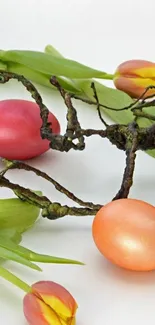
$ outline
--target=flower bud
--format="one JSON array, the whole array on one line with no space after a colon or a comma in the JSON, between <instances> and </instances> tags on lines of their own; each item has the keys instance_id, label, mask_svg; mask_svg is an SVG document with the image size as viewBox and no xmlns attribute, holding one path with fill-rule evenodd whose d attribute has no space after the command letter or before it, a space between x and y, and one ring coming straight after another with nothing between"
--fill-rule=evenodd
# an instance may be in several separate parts
<instances>
[{"instance_id":1,"label":"flower bud","mask_svg":"<svg viewBox=\"0 0 155 325\"><path fill-rule=\"evenodd\" d=\"M149 86L155 86L155 63L147 61L141 60L131 60L123 63L119 65L114 75L114 79L113 80L116 88L123 91L129 95L134 98L138 98L144 93L145 89ZM145 94L144 98L149 95L151 95L155 94L155 89L151 89Z\"/></svg>"},{"instance_id":2,"label":"flower bud","mask_svg":"<svg viewBox=\"0 0 155 325\"><path fill-rule=\"evenodd\" d=\"M54 282L50 281L41 281L32 285L31 292L27 293L24 298L23 303L24 314L27 320L29 325L75 325L75 317L76 311L78 307L76 302L71 294L62 286Z\"/></svg>"}]
</instances>

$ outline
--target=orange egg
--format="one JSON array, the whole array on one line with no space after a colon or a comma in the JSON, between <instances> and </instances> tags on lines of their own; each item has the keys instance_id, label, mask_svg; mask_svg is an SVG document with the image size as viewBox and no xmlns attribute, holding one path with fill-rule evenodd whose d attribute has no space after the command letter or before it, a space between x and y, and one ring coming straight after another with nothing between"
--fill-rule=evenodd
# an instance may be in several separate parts
<instances>
[{"instance_id":1,"label":"orange egg","mask_svg":"<svg viewBox=\"0 0 155 325\"><path fill-rule=\"evenodd\" d=\"M113 263L125 269L139 271L146 271L155 270L155 207L143 201L132 199L118 199L120 200L113 201L107 204L98 211L93 221L92 228L93 239L97 247L102 254Z\"/></svg>"}]
</instances>

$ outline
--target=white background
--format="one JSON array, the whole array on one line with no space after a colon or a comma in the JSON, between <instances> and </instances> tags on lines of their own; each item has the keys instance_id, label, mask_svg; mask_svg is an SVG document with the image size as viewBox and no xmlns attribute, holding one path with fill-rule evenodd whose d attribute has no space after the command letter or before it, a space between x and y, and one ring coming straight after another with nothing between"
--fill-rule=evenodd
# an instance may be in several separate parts
<instances>
[{"instance_id":1,"label":"white background","mask_svg":"<svg viewBox=\"0 0 155 325\"><path fill-rule=\"evenodd\" d=\"M0 49L21 49L42 50L49 43L56 47L64 56L96 68L112 73L121 62L130 59L138 59L155 60L155 44L154 40L155 22L155 1L148 0L143 3L139 0L26 0L0 0ZM111 325L136 325L155 324L155 272L142 274L128 272L115 267L108 262L99 254L92 240L91 229L92 217L81 218L67 217L58 221L42 220L35 225L34 229L24 235L23 243L25 246L40 252L58 256L78 259L85 262L87 266L42 265L43 273L36 272L13 263L7 263L9 269L30 284L41 279L53 280L60 283L70 290L78 302L77 325L94 325L98 324ZM88 140L85 152L70 152L66 154L51 151L39 158L32 160L31 164L46 171L65 186L83 199L106 203L111 200L119 187L124 165L124 154L118 151L106 141L96 137ZM22 311L22 304L23 292L10 285L5 281L0 280L0 324L26 325ZM137 159L135 181L130 196L143 199L154 204L155 190L154 159L140 152ZM41 189L52 200L58 200L65 204L72 204L62 195L58 194L50 184L30 174L19 171L12 171L9 175L11 180L18 181L22 184L33 189ZM60 120L63 131L65 126L65 108L62 100L57 94L46 90L42 87L38 87L43 97L44 101ZM77 103L78 111L83 126L100 128L101 124L95 111L89 107ZM0 99L7 98L30 98L24 89L17 83L11 83L0 87ZM1 189L0 194L4 197L13 195L10 191ZM118 158L119 163L115 163Z\"/></svg>"}]
</instances>

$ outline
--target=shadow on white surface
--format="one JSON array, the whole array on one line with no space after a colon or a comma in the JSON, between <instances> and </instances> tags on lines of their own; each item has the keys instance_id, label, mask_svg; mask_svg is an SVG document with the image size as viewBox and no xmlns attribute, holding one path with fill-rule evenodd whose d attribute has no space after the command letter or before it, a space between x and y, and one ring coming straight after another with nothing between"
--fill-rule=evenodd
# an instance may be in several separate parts
<instances>
[{"instance_id":1,"label":"shadow on white surface","mask_svg":"<svg viewBox=\"0 0 155 325\"><path fill-rule=\"evenodd\" d=\"M128 286L136 284L134 285L138 286L146 286L150 285L151 286L154 284L155 287L155 271L145 272L139 272L127 270L121 268L117 266L116 266L109 261L103 258L103 256L93 256L94 264L96 264L98 269L100 270L104 270L104 274L106 273L108 278L117 282L117 283L121 282L121 284L123 283Z\"/></svg>"}]
</instances>

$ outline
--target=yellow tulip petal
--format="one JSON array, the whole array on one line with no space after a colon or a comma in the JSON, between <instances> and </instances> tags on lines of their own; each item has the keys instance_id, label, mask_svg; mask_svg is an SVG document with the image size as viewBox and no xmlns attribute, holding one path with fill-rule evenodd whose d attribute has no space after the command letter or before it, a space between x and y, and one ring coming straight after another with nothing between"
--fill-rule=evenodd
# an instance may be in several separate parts
<instances>
[{"instance_id":1,"label":"yellow tulip petal","mask_svg":"<svg viewBox=\"0 0 155 325\"><path fill-rule=\"evenodd\" d=\"M39 303L42 314L43 315L39 315L42 316L47 323L49 325L62 325L61 319L59 317L51 308L42 301L38 299L38 303ZM39 324L38 322L37 325ZM66 325L65 323L64 325Z\"/></svg>"},{"instance_id":2,"label":"yellow tulip petal","mask_svg":"<svg viewBox=\"0 0 155 325\"><path fill-rule=\"evenodd\" d=\"M138 76L142 78L146 78L151 79L155 78L155 65L152 67L146 67L138 69L135 69L133 72Z\"/></svg>"},{"instance_id":3,"label":"yellow tulip petal","mask_svg":"<svg viewBox=\"0 0 155 325\"><path fill-rule=\"evenodd\" d=\"M155 80L148 78L143 78L145 79L141 78L129 78L129 79L135 86L139 86L143 88L144 89L148 87L149 86L155 86ZM153 94L155 91L155 89L153 89Z\"/></svg>"},{"instance_id":4,"label":"yellow tulip petal","mask_svg":"<svg viewBox=\"0 0 155 325\"><path fill-rule=\"evenodd\" d=\"M63 317L64 316L65 318L72 317L75 315L76 309L70 308L57 298L53 296L53 297L48 296L44 295L41 295L41 296L45 303L51 307L54 311Z\"/></svg>"}]
</instances>

